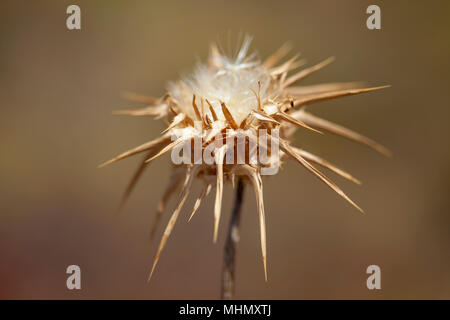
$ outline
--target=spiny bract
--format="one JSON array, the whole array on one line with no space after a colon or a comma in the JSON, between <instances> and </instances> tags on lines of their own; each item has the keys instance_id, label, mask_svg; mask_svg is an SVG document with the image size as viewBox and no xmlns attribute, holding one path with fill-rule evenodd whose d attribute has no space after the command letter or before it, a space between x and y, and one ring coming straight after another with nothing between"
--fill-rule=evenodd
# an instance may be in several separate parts
<instances>
[{"instance_id":1,"label":"spiny bract","mask_svg":"<svg viewBox=\"0 0 450 320\"><path fill-rule=\"evenodd\" d=\"M305 110L306 105L330 99L372 91L385 87L361 88L355 89L356 83L331 83L308 86L296 86L298 82L332 62L330 58L318 64L291 74L304 63L295 56L279 65L280 60L288 53L290 47L286 44L263 62L248 54L250 40L247 36L235 57L231 58L222 54L215 44L211 45L208 63L198 65L193 74L177 82L169 84L167 93L162 98L149 98L129 93L129 99L149 105L139 110L122 110L116 113L137 116L149 116L168 119L169 125L160 137L125 152L101 165L103 166L141 152L147 152L147 156L133 177L123 197L123 204L148 163L154 159L181 146L193 148L195 138L202 138L201 148L205 151L209 145L215 162L209 165L205 162L174 165L174 170L162 199L158 205L156 219L152 231L153 235L169 198L181 186L179 203L172 215L162 237L149 278L153 273L161 252L172 230L190 190L194 177L204 182L204 188L197 198L189 220L197 210L203 198L215 187L216 191L214 214L214 241L216 241L220 216L224 180L235 181L236 177L249 181L255 190L259 216L262 254L265 276L267 281L265 219L261 170L266 166L278 162L280 158L289 157L295 160L356 208L362 211L339 187L311 164L317 164L359 185L357 179L325 160L304 150L291 146L289 139L298 127L319 132L326 131L361 143L385 155L390 155L388 150L372 140L348 129L313 115ZM236 151L235 148L227 148L226 139L235 139L243 132L246 136L245 144L256 143L257 149L266 148L269 154L269 164L249 160L249 150L245 149L244 161L224 164L227 153ZM280 133L278 141L280 152L275 154L271 150L272 145L260 143L258 129L265 129L269 135L276 130Z\"/></svg>"}]
</instances>

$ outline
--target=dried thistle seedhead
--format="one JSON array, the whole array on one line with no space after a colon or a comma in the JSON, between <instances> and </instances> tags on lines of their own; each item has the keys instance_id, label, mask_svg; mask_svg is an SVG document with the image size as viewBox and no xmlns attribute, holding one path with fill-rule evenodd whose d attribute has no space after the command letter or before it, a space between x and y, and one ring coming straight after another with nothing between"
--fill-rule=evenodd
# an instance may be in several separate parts
<instances>
[{"instance_id":1,"label":"dried thistle seedhead","mask_svg":"<svg viewBox=\"0 0 450 320\"><path fill-rule=\"evenodd\" d=\"M137 116L148 116L167 119L169 125L160 137L125 152L101 165L103 166L141 152L147 152L147 156L135 174L125 193L123 201L127 198L148 163L164 154L182 149L192 149L187 162L174 165L174 170L162 199L158 206L153 234L170 197L181 187L179 203L172 215L162 237L149 279L154 271L162 250L188 196L194 179L202 181L205 187L197 198L189 220L193 217L203 199L215 186L216 190L214 213L214 242L217 238L224 181L233 181L238 177L244 179L253 186L256 196L260 225L262 255L265 275L267 281L265 219L261 173L266 168L279 165L281 159L290 158L295 160L356 208L362 211L344 192L312 164L316 164L326 168L348 180L360 184L356 178L325 160L304 150L291 146L290 138L297 128L319 132L328 132L342 136L365 145L385 155L390 155L388 150L372 140L341 126L317 117L306 111L306 106L320 101L377 90L385 87L355 89L356 83L332 83L310 86L296 85L302 80L332 62L331 58L311 67L295 72L304 63L295 56L283 63L279 63L290 49L285 45L262 63L253 56L248 54L250 39L246 38L236 56L231 58L221 54L215 45L211 46L208 63L198 65L192 75L170 84L167 92L162 98L151 98L130 94L129 99L149 105L139 110L123 110L115 113ZM215 161L196 161L193 156L200 145L201 157L209 153ZM266 150L267 158L265 162L252 158L252 151ZM244 153L239 154L238 143L229 144L236 141L244 134ZM262 129L271 140L270 144L262 141ZM274 152L274 146L279 147L280 152Z\"/></svg>"}]
</instances>

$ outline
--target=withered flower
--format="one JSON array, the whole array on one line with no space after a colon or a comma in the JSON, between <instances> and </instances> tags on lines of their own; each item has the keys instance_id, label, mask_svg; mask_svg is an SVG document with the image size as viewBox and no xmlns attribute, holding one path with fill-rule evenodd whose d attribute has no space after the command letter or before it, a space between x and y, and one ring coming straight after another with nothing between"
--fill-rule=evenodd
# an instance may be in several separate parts
<instances>
[{"instance_id":1,"label":"withered flower","mask_svg":"<svg viewBox=\"0 0 450 320\"><path fill-rule=\"evenodd\" d=\"M290 139L297 128L314 131L320 133L329 132L363 144L385 155L389 155L389 150L370 139L346 128L313 115L306 110L307 105L335 98L373 91L387 87L355 88L356 83L329 83L317 85L299 86L299 82L332 62L330 58L316 65L293 72L304 64L296 55L283 63L279 63L290 49L286 44L263 62L258 61L254 54L248 54L251 39L247 37L235 57L230 58L221 53L215 44L211 45L208 62L197 66L193 74L169 85L166 94L160 98L151 98L135 95L128 95L132 100L148 104L145 108L134 110L121 110L118 114L137 116L148 116L166 119L169 125L160 137L127 151L106 162L102 166L142 152L147 152L147 156L135 174L125 193L123 200L127 198L148 163L164 154L190 151L183 155L183 162L174 164L174 170L158 208L153 233L170 198L181 185L179 202L168 223L161 240L149 279L152 275L161 253L188 196L194 179L202 181L205 187L197 198L189 219L193 217L203 199L215 187L215 198L213 238L216 242L220 217L224 181L234 182L236 178L251 184L255 191L259 217L262 255L265 277L267 281L265 214L264 209L262 175L265 169L278 168L282 159L291 158L295 160L358 210L362 211L340 188L313 165L319 165L355 183L360 184L353 176L325 160L302 149L292 146ZM264 162L253 155L265 151L267 156ZM208 153L213 161L205 159ZM276 172L268 170L269 174Z\"/></svg>"}]
</instances>

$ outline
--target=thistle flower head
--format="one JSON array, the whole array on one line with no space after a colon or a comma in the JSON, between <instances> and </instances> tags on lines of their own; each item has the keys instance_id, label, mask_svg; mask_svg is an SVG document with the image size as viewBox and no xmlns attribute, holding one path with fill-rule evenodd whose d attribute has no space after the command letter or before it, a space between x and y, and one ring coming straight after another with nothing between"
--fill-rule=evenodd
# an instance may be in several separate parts
<instances>
[{"instance_id":1,"label":"thistle flower head","mask_svg":"<svg viewBox=\"0 0 450 320\"><path fill-rule=\"evenodd\" d=\"M166 153L183 153L183 161L175 163L173 172L166 190L158 206L153 234L170 197L180 188L179 202L168 223L159 246L150 277L154 270L162 250L188 196L194 179L202 181L204 188L197 198L189 219L193 217L203 199L215 187L215 198L213 238L216 242L221 212L221 207L224 182L230 181L234 184L236 177L252 184L256 196L260 226L261 247L265 276L267 281L266 255L265 216L261 175L276 173L281 160L290 158L296 161L358 210L362 211L339 187L313 165L319 165L353 182L360 184L353 176L325 160L291 144L292 133L297 129L310 130L320 133L326 132L336 134L365 145L385 155L390 155L388 150L372 140L348 129L313 115L304 109L307 105L330 99L372 91L383 87L355 89L356 83L331 83L309 86L299 86L299 82L330 63L333 59L328 59L316 65L296 71L304 63L295 56L280 64L281 59L288 53L289 48L286 44L263 62L257 60L254 54L249 54L250 39L246 38L236 56L231 58L219 52L216 46L212 45L207 63L198 65L192 74L176 82L169 83L167 93L161 98L151 98L134 95L128 95L132 100L148 104L145 108L134 110L122 110L116 113L137 116L148 116L167 119L168 126L159 137L127 151L101 165L105 165L141 152L147 152L146 158L141 164L127 188L122 203L126 199L148 163ZM258 156L264 153L266 157L264 161ZM275 172L266 170L276 168Z\"/></svg>"}]
</instances>

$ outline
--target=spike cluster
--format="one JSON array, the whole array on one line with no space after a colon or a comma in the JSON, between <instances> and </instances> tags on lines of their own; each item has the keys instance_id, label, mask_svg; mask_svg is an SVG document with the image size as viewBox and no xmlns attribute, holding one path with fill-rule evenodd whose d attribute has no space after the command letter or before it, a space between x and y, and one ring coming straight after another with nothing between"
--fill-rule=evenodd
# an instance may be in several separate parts
<instances>
[{"instance_id":1,"label":"spike cluster","mask_svg":"<svg viewBox=\"0 0 450 320\"><path fill-rule=\"evenodd\" d=\"M250 161L248 150L243 161L232 164L223 163L228 152L232 152L236 160L237 153L225 144L215 148L214 142L236 137L244 131L258 148L267 148L270 155L270 146L259 144L257 130L263 128L270 134L275 128L280 131L279 144L282 158L290 158L297 161L305 168L339 195L360 211L362 211L339 187L315 167L311 163L319 165L352 182L360 184L358 180L348 173L320 157L291 145L290 139L295 129L300 128L320 133L329 132L363 144L385 155L391 154L387 149L370 139L348 129L313 115L305 110L306 106L320 101L368 92L384 88L380 87L354 89L358 83L332 83L309 86L300 86L296 84L334 60L330 58L314 66L293 72L305 63L296 56L279 64L289 51L289 46L285 45L262 63L248 53L250 39L246 38L234 59L221 54L215 45L211 46L208 63L199 65L191 76L169 85L167 94L160 98L151 98L128 93L128 99L148 105L138 110L122 110L115 113L136 116L148 116L167 119L168 126L159 137L127 151L99 166L103 166L142 152L147 152L146 159L142 162L125 192L122 203L126 200L148 163L180 146L193 146L195 137L202 137L202 150L212 149L214 163L186 164L174 165L174 170L167 187L158 206L154 226L151 233L153 237L167 203L176 190L181 188L178 205L172 215L162 237L149 278L153 273L161 253L188 196L194 179L203 181L204 187L198 196L189 218L191 220L203 200L214 187L216 190L214 216L213 238L216 242L221 212L224 180L234 182L236 177L242 178L253 186L256 197L260 226L261 247L265 276L267 281L266 252L266 233L261 170L265 165ZM174 141L170 138L174 135L179 137ZM269 158L270 162L280 160ZM246 140L246 146L251 144Z\"/></svg>"}]
</instances>

